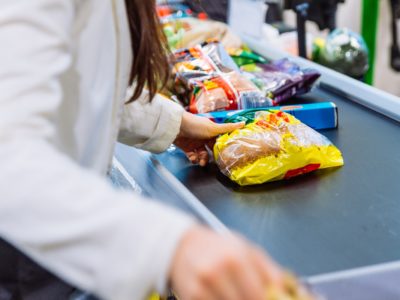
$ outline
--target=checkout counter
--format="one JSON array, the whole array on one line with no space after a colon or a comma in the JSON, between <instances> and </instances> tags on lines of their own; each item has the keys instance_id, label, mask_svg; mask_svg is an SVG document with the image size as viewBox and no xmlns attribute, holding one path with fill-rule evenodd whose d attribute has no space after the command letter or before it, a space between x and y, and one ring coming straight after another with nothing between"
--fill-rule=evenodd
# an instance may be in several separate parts
<instances>
[{"instance_id":1,"label":"checkout counter","mask_svg":"<svg viewBox=\"0 0 400 300\"><path fill-rule=\"evenodd\" d=\"M342 152L345 162L344 167L331 170L322 170L290 180L269 183L257 186L239 187L221 174L214 163L205 168L191 165L179 150L172 148L160 155L154 155L123 145L117 145L114 162L114 183L131 188L193 214L217 231L235 230L268 251L275 260L297 273L314 290L328 299L337 300L349 299L354 300L400 299L400 99L345 76L300 58L292 57L301 67L313 67L322 73L321 78L313 92L294 100L298 103L308 103L332 101L337 105L339 112L339 129L322 131ZM256 40L249 39L245 42L255 51L271 60L289 56L277 51Z\"/></svg>"}]
</instances>

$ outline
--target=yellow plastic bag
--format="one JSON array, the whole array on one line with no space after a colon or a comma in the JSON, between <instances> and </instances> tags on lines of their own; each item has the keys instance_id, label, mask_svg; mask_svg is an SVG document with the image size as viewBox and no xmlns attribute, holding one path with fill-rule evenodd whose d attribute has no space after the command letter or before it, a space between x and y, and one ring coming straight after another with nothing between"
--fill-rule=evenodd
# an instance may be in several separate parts
<instances>
[{"instance_id":1,"label":"yellow plastic bag","mask_svg":"<svg viewBox=\"0 0 400 300\"><path fill-rule=\"evenodd\" d=\"M215 160L222 172L232 180L242 186L258 184L276 180L287 179L319 169L341 166L344 164L341 152L324 136L302 123L291 115L280 111L264 111L256 114L255 120L244 128L222 136L218 138L214 147Z\"/></svg>"}]
</instances>

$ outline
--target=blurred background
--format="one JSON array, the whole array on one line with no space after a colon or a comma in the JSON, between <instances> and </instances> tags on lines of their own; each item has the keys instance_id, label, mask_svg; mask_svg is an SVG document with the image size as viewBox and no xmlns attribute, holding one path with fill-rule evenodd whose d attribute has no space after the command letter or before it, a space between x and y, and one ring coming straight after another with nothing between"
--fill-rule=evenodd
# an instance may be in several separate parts
<instances>
[{"instance_id":1,"label":"blurred background","mask_svg":"<svg viewBox=\"0 0 400 300\"><path fill-rule=\"evenodd\" d=\"M307 54L308 58L332 68L400 97L400 52L397 39L397 21L399 17L400 0L229 0L159 0L159 4L183 3L198 13L201 17L228 23L234 31L242 30L245 35L255 26L259 27L261 31L256 33L260 38L267 41L275 47L297 55L299 49L297 36L299 9L303 9L304 18ZM339 30L334 37L329 37L329 33L337 28ZM343 45L350 40L356 41L359 45L351 44ZM361 52L368 56L367 62ZM260 20L266 24L256 24ZM338 55L338 51L342 51L340 58ZM251 6L255 7L252 12Z\"/></svg>"},{"instance_id":2,"label":"blurred background","mask_svg":"<svg viewBox=\"0 0 400 300\"><path fill-rule=\"evenodd\" d=\"M372 2L378 2L377 27L375 61L375 66L372 83L376 87L396 95L400 97L400 74L391 68L391 59L390 50L392 43L392 33L391 29L392 15L390 1L384 0L378 1L363 1L373 8L377 4ZM363 0L348 0L338 6L337 17L337 26L340 28L348 28L356 32L361 34L362 24L362 20ZM307 24L307 30L316 36L326 36L328 31L320 32L318 26L311 22ZM295 12L287 10L284 13L284 20L294 26L295 24ZM368 20L373 23L375 20Z\"/></svg>"}]
</instances>

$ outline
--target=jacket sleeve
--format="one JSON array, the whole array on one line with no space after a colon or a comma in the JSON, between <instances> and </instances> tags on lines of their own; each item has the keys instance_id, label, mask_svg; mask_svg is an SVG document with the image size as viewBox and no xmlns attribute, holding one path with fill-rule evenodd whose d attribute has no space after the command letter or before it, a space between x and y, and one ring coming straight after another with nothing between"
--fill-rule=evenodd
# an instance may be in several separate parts
<instances>
[{"instance_id":1,"label":"jacket sleeve","mask_svg":"<svg viewBox=\"0 0 400 300\"><path fill-rule=\"evenodd\" d=\"M74 0L0 0L0 217L0 235L40 264L75 286L92 292L105 299L143 299L153 288L162 291L172 256L181 237L193 223L192 219L176 211L136 195L125 192L116 192L104 179L89 171L82 168L55 147L53 141L56 134L57 110L63 99L63 91L59 79L71 65L70 42L70 31L74 17ZM161 241L163 246L161 252L159 246Z\"/></svg>"},{"instance_id":2,"label":"jacket sleeve","mask_svg":"<svg viewBox=\"0 0 400 300\"><path fill-rule=\"evenodd\" d=\"M157 95L149 102L148 92L144 91L140 98L133 102L124 106L122 120L118 139L122 143L153 152L164 152L173 142L179 133L183 111L182 107L161 95Z\"/></svg>"}]
</instances>

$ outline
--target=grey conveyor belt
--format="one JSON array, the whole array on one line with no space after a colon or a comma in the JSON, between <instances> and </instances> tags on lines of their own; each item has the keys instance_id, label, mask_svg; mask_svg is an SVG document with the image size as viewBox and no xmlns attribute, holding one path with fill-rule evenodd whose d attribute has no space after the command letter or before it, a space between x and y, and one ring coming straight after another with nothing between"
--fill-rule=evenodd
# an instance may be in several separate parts
<instances>
[{"instance_id":1,"label":"grey conveyor belt","mask_svg":"<svg viewBox=\"0 0 400 300\"><path fill-rule=\"evenodd\" d=\"M299 58L291 58L304 67L312 67L320 70L323 76L318 88L308 95L296 100L300 103L332 101L339 107L339 129L322 131L343 152L345 167L319 171L290 180L249 187L239 187L222 175L213 163L205 168L190 165L182 152L176 150L154 155L123 145L117 145L115 155L128 177L133 177L144 193L197 216L216 230L223 231L225 226L240 233L269 252L274 259L307 279L316 290L334 300L351 299L400 299L400 292L397 287L400 265L400 99ZM285 55L260 42L249 40L250 47L267 57L278 59ZM371 292L365 289L366 285L371 287Z\"/></svg>"},{"instance_id":2,"label":"grey conveyor belt","mask_svg":"<svg viewBox=\"0 0 400 300\"><path fill-rule=\"evenodd\" d=\"M232 183L220 173L215 165L204 168L189 165L181 151L169 152L157 156L158 160L173 174L219 219L228 227L241 233L266 249L275 259L302 275L313 275L396 260L400 259L400 124L375 112L322 89L318 89L309 95L301 99L301 103L320 101L333 101L339 108L339 129L322 132L343 151L345 167L327 171L321 171L288 181L269 183L260 186L240 187Z\"/></svg>"},{"instance_id":3,"label":"grey conveyor belt","mask_svg":"<svg viewBox=\"0 0 400 300\"><path fill-rule=\"evenodd\" d=\"M201 208L205 208L230 229L236 230L268 251L276 260L303 276L310 276L400 260L400 99L298 58L292 58L301 65L319 69L323 75L319 87L306 96L296 100L300 103L332 101L339 107L339 128L322 132L343 152L345 166L337 169L323 170L290 180L243 188L234 184L220 173L214 164L204 168L190 165L181 151L170 151L154 157L174 175L198 200ZM196 213L197 207L184 203L186 196L181 193L177 196L173 192L175 188L169 184L169 192L159 186L168 186L149 158L137 158L137 150L119 144L115 155L129 174L136 179L149 195L160 198L187 211ZM260 43L248 41L251 47L265 56L276 59L284 55Z\"/></svg>"}]
</instances>

